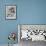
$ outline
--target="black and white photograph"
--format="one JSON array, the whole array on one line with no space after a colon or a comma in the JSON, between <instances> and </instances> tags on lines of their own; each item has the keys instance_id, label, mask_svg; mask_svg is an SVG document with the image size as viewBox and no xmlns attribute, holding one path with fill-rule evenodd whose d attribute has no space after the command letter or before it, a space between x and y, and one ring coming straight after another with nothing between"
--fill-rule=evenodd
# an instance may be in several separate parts
<instances>
[{"instance_id":1,"label":"black and white photograph","mask_svg":"<svg viewBox=\"0 0 46 46\"><path fill-rule=\"evenodd\" d=\"M16 5L6 5L6 19L16 19Z\"/></svg>"}]
</instances>

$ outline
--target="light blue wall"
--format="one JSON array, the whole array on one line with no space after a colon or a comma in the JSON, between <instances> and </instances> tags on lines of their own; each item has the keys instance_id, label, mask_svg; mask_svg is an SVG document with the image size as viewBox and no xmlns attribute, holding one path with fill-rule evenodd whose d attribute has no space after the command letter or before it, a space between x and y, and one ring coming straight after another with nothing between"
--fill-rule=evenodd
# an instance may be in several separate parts
<instances>
[{"instance_id":1,"label":"light blue wall","mask_svg":"<svg viewBox=\"0 0 46 46\"><path fill-rule=\"evenodd\" d=\"M0 44L3 43L8 43L8 39L7 39L9 32L15 32L13 31L17 32L18 30L17 29L17 25L20 24L46 24L46 0L0 0ZM7 5L12 4L16 4L17 8L17 19L15 20L5 20L5 5L9 4ZM16 40L16 42L17 42L17 41Z\"/></svg>"},{"instance_id":2,"label":"light blue wall","mask_svg":"<svg viewBox=\"0 0 46 46\"><path fill-rule=\"evenodd\" d=\"M20 1L20 18L21 16L20 21L21 24L27 24L25 23L30 24L46 24L46 0L24 0L26 1L22 0L24 1Z\"/></svg>"}]
</instances>

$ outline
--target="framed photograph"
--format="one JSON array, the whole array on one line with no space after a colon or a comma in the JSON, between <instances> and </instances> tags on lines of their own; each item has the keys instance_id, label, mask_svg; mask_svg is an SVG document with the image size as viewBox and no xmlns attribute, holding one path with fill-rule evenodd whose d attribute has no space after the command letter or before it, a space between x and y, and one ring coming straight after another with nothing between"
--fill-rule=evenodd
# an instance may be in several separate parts
<instances>
[{"instance_id":1,"label":"framed photograph","mask_svg":"<svg viewBox=\"0 0 46 46\"><path fill-rule=\"evenodd\" d=\"M6 19L16 19L16 5L6 5Z\"/></svg>"},{"instance_id":2,"label":"framed photograph","mask_svg":"<svg viewBox=\"0 0 46 46\"><path fill-rule=\"evenodd\" d=\"M31 41L46 41L46 25L45 24L20 24L18 25L18 42L21 42L22 43L23 40L23 43L24 43L24 40L28 41L27 40L31 40ZM24 44L23 45L24 45Z\"/></svg>"}]
</instances>

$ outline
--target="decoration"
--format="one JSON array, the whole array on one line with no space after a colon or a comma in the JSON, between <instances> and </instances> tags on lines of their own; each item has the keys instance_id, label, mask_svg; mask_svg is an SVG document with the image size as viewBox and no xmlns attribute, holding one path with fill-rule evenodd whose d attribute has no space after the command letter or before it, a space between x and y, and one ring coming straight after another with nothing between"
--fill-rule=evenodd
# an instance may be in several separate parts
<instances>
[{"instance_id":1,"label":"decoration","mask_svg":"<svg viewBox=\"0 0 46 46\"><path fill-rule=\"evenodd\" d=\"M9 34L8 39L9 40L13 42L11 43L12 45L13 43L14 42L16 38L16 34L13 32ZM10 46L10 44L8 41L8 46Z\"/></svg>"},{"instance_id":2,"label":"decoration","mask_svg":"<svg viewBox=\"0 0 46 46\"><path fill-rule=\"evenodd\" d=\"M16 6L14 5L6 5L6 19L16 19Z\"/></svg>"}]
</instances>

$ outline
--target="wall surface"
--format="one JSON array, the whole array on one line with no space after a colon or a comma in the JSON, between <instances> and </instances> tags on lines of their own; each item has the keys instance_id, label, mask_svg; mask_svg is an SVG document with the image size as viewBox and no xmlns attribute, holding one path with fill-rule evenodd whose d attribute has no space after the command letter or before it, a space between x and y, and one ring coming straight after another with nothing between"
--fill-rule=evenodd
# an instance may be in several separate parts
<instances>
[{"instance_id":1,"label":"wall surface","mask_svg":"<svg viewBox=\"0 0 46 46\"><path fill-rule=\"evenodd\" d=\"M0 44L7 44L8 43L8 39L7 39L9 32L16 32L17 33L18 32L17 25L20 24L46 24L46 0L0 0ZM5 5L9 5L10 4L16 4L17 10L17 19L15 20L5 20ZM16 41L17 43L17 38Z\"/></svg>"}]
</instances>

